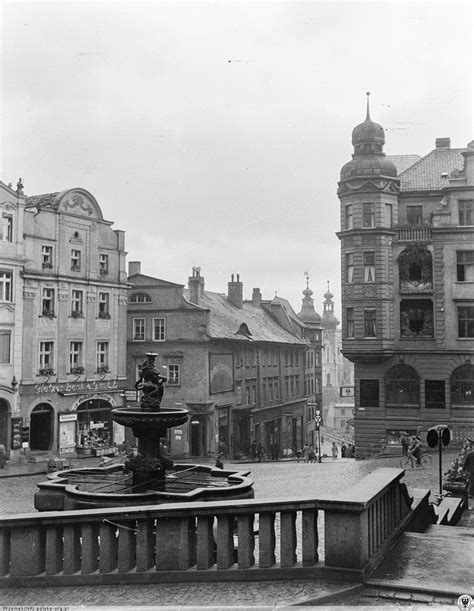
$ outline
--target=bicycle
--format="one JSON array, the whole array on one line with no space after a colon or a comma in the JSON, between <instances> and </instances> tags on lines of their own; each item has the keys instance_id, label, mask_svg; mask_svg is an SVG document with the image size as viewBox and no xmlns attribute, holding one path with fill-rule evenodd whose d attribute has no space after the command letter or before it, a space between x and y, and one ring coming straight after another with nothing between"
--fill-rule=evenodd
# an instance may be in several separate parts
<instances>
[{"instance_id":1,"label":"bicycle","mask_svg":"<svg viewBox=\"0 0 474 611\"><path fill-rule=\"evenodd\" d=\"M407 468L415 469L418 467L422 468L426 468L430 466L432 462L432 458L431 454L427 453L422 453L419 462L417 462L416 457L408 455L402 457L400 461L400 467L404 469L409 469Z\"/></svg>"}]
</instances>

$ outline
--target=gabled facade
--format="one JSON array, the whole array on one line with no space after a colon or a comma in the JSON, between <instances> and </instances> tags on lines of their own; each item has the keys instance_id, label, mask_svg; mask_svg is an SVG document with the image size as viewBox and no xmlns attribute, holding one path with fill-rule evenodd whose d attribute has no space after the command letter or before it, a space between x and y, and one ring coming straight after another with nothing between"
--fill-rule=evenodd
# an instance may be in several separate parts
<instances>
[{"instance_id":1,"label":"gabled facade","mask_svg":"<svg viewBox=\"0 0 474 611\"><path fill-rule=\"evenodd\" d=\"M206 456L220 449L228 456L236 457L250 454L252 445L261 443L268 451L271 446L278 446L280 453L288 447L300 447L305 440L308 415L305 379L309 374L305 363L308 341L305 337L305 324L299 319L285 300L262 301L259 289L253 289L252 300L243 300L243 285L238 275L230 279L227 295L207 291L199 269L195 267L186 287L141 274L139 263L130 264L129 282L134 285L129 297L128 316L128 388L133 389L137 376L137 369L148 351L158 352L157 363L167 368L168 379L162 403L164 407L180 406L191 410L188 425L169 431L169 449L172 456Z\"/></svg>"},{"instance_id":2,"label":"gabled facade","mask_svg":"<svg viewBox=\"0 0 474 611\"><path fill-rule=\"evenodd\" d=\"M110 417L110 408L122 405L122 395L126 377L126 340L124 330L126 325L127 285L125 265L124 232L112 230L112 223L103 219L101 210L94 196L85 189L75 189L25 198L23 288L21 299L23 306L22 321L23 337L21 382L19 388L23 434L31 460L50 453L104 454L124 439L121 428L114 425Z\"/></svg>"},{"instance_id":3,"label":"gabled facade","mask_svg":"<svg viewBox=\"0 0 474 611\"><path fill-rule=\"evenodd\" d=\"M425 431L437 423L449 424L455 441L474 436L474 274L474 142L469 143L466 149L451 149L449 138L436 139L436 148L424 157L408 156L386 157L383 150L385 140L383 127L372 121L367 107L367 119L353 130L354 158L342 168L338 193L341 205L341 262L343 305L343 353L355 366L355 445L361 455L384 437L389 444L398 445L402 432Z\"/></svg>"}]
</instances>

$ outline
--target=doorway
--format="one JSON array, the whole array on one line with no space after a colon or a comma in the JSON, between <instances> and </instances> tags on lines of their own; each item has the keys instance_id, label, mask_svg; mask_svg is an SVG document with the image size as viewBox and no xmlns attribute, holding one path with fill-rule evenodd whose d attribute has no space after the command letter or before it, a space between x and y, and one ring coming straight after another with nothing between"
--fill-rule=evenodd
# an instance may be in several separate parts
<instances>
[{"instance_id":1,"label":"doorway","mask_svg":"<svg viewBox=\"0 0 474 611\"><path fill-rule=\"evenodd\" d=\"M52 449L54 416L54 410L51 405L44 403L36 406L31 413L30 426L30 436L29 443L31 451L47 451Z\"/></svg>"},{"instance_id":2,"label":"doorway","mask_svg":"<svg viewBox=\"0 0 474 611\"><path fill-rule=\"evenodd\" d=\"M9 425L9 406L7 402L2 399L0 402L0 444L3 444L7 452L10 446L8 439Z\"/></svg>"},{"instance_id":3,"label":"doorway","mask_svg":"<svg viewBox=\"0 0 474 611\"><path fill-rule=\"evenodd\" d=\"M206 433L207 429L205 419L201 417L197 416L193 416L190 424L191 428L191 456L206 456Z\"/></svg>"}]
</instances>

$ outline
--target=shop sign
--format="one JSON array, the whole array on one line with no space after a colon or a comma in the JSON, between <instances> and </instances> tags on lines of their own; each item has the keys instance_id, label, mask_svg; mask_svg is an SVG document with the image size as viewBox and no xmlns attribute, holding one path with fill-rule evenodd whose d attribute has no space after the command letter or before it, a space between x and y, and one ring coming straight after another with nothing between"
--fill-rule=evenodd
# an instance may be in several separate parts
<instances>
[{"instance_id":1,"label":"shop sign","mask_svg":"<svg viewBox=\"0 0 474 611\"><path fill-rule=\"evenodd\" d=\"M59 417L59 421L61 422L65 422L76 421L77 419L77 413L73 413L71 414L60 414Z\"/></svg>"},{"instance_id":2,"label":"shop sign","mask_svg":"<svg viewBox=\"0 0 474 611\"><path fill-rule=\"evenodd\" d=\"M111 380L109 381L77 382L65 383L52 383L38 384L34 386L34 392L38 394L53 393L55 392L64 396L69 395L82 394L88 392L104 392L114 390L118 390L117 380Z\"/></svg>"},{"instance_id":3,"label":"shop sign","mask_svg":"<svg viewBox=\"0 0 474 611\"><path fill-rule=\"evenodd\" d=\"M340 397L354 397L354 387L352 386L341 386L340 389Z\"/></svg>"}]
</instances>

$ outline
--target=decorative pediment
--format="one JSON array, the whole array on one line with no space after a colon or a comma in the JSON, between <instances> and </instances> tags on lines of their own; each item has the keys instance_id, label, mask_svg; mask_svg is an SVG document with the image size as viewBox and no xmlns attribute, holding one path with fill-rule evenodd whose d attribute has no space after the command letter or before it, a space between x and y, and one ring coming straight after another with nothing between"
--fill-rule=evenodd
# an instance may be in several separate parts
<instances>
[{"instance_id":1,"label":"decorative pediment","mask_svg":"<svg viewBox=\"0 0 474 611\"><path fill-rule=\"evenodd\" d=\"M86 218L103 220L102 212L96 200L92 194L83 189L72 189L61 193L58 197L58 209L65 212L87 217Z\"/></svg>"},{"instance_id":2,"label":"decorative pediment","mask_svg":"<svg viewBox=\"0 0 474 611\"><path fill-rule=\"evenodd\" d=\"M15 212L16 208L16 206L10 202L6 201L0 203L0 210L4 212L11 213Z\"/></svg>"}]
</instances>

